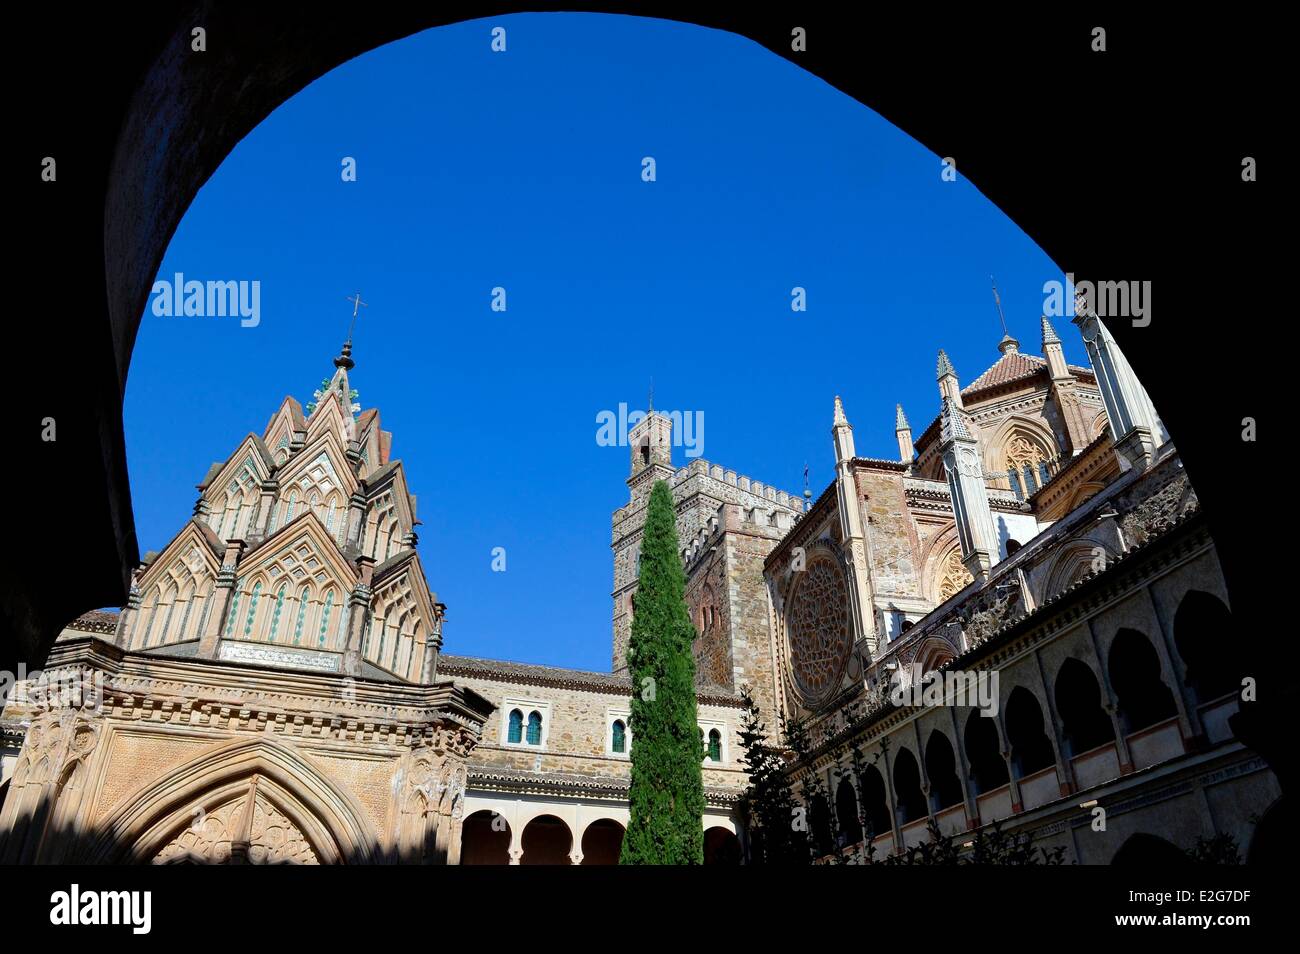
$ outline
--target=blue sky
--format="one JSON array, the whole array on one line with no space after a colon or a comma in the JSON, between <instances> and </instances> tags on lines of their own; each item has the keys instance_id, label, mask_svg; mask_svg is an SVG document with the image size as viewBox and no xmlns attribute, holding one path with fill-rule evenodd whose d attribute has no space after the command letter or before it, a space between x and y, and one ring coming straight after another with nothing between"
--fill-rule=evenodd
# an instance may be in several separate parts
<instances>
[{"instance_id":1,"label":"blue sky","mask_svg":"<svg viewBox=\"0 0 1300 954\"><path fill-rule=\"evenodd\" d=\"M1042 251L964 178L943 182L938 157L853 99L744 38L679 23L595 14L532 14L469 22L429 31L370 52L325 75L272 114L231 153L188 210L159 269L160 278L261 281L261 323L250 329L236 319L144 316L131 365L125 407L129 468L141 551L162 549L192 512L198 480L249 431L261 433L285 393L307 404L346 335L352 292L370 303L357 324L353 381L363 408L378 406L419 503L421 554L431 586L449 607L443 651L599 670L610 665L611 512L627 502L628 449L597 446L597 413L626 404L642 409L653 376L656 408L704 413L703 458L795 493L807 461L814 495L832 479L831 405L842 394L860 455L895 457L894 404L901 400L918 434L937 411L936 351L946 347L964 384L994 362L1001 333L988 282L996 275L1011 333L1037 355L1043 282L1064 277ZM1070 362L1087 363L1075 329L1057 320ZM490 50L492 27L506 27L507 51ZM789 307L794 286L807 289L807 312ZM492 572L492 548L506 548L507 572ZM357 181L341 180L342 157L356 158ZM656 160L657 182L641 181L644 156ZM506 312L489 308L496 286L506 288Z\"/></svg>"}]
</instances>

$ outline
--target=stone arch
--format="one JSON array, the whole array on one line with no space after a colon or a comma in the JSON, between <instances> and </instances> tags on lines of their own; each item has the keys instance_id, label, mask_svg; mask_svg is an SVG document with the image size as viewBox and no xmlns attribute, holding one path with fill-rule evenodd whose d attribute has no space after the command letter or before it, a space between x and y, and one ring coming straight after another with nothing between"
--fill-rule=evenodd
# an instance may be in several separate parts
<instances>
[{"instance_id":1,"label":"stone arch","mask_svg":"<svg viewBox=\"0 0 1300 954\"><path fill-rule=\"evenodd\" d=\"M835 793L835 807L839 838L841 847L855 844L863 839L863 832L860 808L856 791L851 781L846 777L838 782Z\"/></svg>"},{"instance_id":2,"label":"stone arch","mask_svg":"<svg viewBox=\"0 0 1300 954\"><path fill-rule=\"evenodd\" d=\"M358 803L294 748L279 741L260 738L235 740L174 768L142 791L128 796L101 822L98 833L76 860L94 864L146 863L196 820L196 810L225 805L256 785L256 794L285 816L303 836L321 863L374 863L380 856L379 836Z\"/></svg>"},{"instance_id":3,"label":"stone arch","mask_svg":"<svg viewBox=\"0 0 1300 954\"><path fill-rule=\"evenodd\" d=\"M741 848L739 840L735 833L727 828L719 826L711 826L704 831L703 857L705 865L739 865L741 861Z\"/></svg>"},{"instance_id":4,"label":"stone arch","mask_svg":"<svg viewBox=\"0 0 1300 954\"><path fill-rule=\"evenodd\" d=\"M971 709L968 715L964 732L964 742L970 774L976 795L984 794L1009 783L1009 776L1005 760L1002 756L1002 744L996 718L985 716L977 709Z\"/></svg>"},{"instance_id":5,"label":"stone arch","mask_svg":"<svg viewBox=\"0 0 1300 954\"><path fill-rule=\"evenodd\" d=\"M984 472L998 480L999 485L1014 491L1019 490L1022 496L1026 496L1045 482L1039 468L1039 464L1048 465L1059 457L1060 451L1055 437L1046 422L1020 414L1014 414L1001 421L993 431L982 440ZM1021 473L1018 482L1012 482L1007 475L1013 464L1020 473L1026 464L1033 466L1034 480L1027 486Z\"/></svg>"},{"instance_id":6,"label":"stone arch","mask_svg":"<svg viewBox=\"0 0 1300 954\"><path fill-rule=\"evenodd\" d=\"M964 799L962 787L958 775L958 766L952 744L946 733L937 728L932 730L926 744L925 751L926 774L931 786L930 795L931 807L936 813L962 803Z\"/></svg>"},{"instance_id":7,"label":"stone arch","mask_svg":"<svg viewBox=\"0 0 1300 954\"><path fill-rule=\"evenodd\" d=\"M923 550L920 562L922 568L923 592L936 606L958 591L952 588L964 572L966 583L970 582L970 575L961 562L961 552L958 533L954 522L933 537ZM945 578L952 578L946 586ZM952 563L955 554L956 563Z\"/></svg>"},{"instance_id":8,"label":"stone arch","mask_svg":"<svg viewBox=\"0 0 1300 954\"><path fill-rule=\"evenodd\" d=\"M617 820L610 818L601 818L592 821L582 830L579 843L581 851L582 865L617 865L620 859L622 843L625 836L625 826Z\"/></svg>"},{"instance_id":9,"label":"stone arch","mask_svg":"<svg viewBox=\"0 0 1300 954\"><path fill-rule=\"evenodd\" d=\"M1093 749L1115 741L1113 724L1104 708L1101 686L1096 674L1090 666L1073 657L1065 660L1055 677L1054 688L1056 708L1062 723L1062 733L1069 758L1073 758Z\"/></svg>"},{"instance_id":10,"label":"stone arch","mask_svg":"<svg viewBox=\"0 0 1300 954\"><path fill-rule=\"evenodd\" d=\"M1107 566L1118 558L1113 550L1095 541L1082 541L1063 548L1053 560L1036 597L1041 602L1059 594Z\"/></svg>"},{"instance_id":11,"label":"stone arch","mask_svg":"<svg viewBox=\"0 0 1300 954\"><path fill-rule=\"evenodd\" d=\"M914 664L919 665L921 674L923 675L944 665L956 657L958 651L947 640L939 636L928 637L917 649L914 656Z\"/></svg>"},{"instance_id":12,"label":"stone arch","mask_svg":"<svg viewBox=\"0 0 1300 954\"><path fill-rule=\"evenodd\" d=\"M462 823L461 850L460 865L508 865L512 831L504 816L490 809L482 809L467 816Z\"/></svg>"},{"instance_id":13,"label":"stone arch","mask_svg":"<svg viewBox=\"0 0 1300 954\"><path fill-rule=\"evenodd\" d=\"M1165 681L1161 661L1151 642L1143 633L1131 628L1121 628L1110 645L1108 656L1108 672L1125 733L1133 733L1177 715L1177 708L1173 694Z\"/></svg>"},{"instance_id":14,"label":"stone arch","mask_svg":"<svg viewBox=\"0 0 1300 954\"><path fill-rule=\"evenodd\" d=\"M1175 646L1198 704L1204 704L1241 690L1246 666L1239 653L1222 651L1230 642L1232 614L1219 597L1201 590L1189 590L1181 599L1174 616L1173 633Z\"/></svg>"},{"instance_id":15,"label":"stone arch","mask_svg":"<svg viewBox=\"0 0 1300 954\"><path fill-rule=\"evenodd\" d=\"M573 834L568 824L562 818L543 810L524 823L521 834L522 855L519 863L523 865L548 865L571 864L570 854L574 844Z\"/></svg>"},{"instance_id":16,"label":"stone arch","mask_svg":"<svg viewBox=\"0 0 1300 954\"><path fill-rule=\"evenodd\" d=\"M1010 693L1003 708L1005 727L1016 777L1020 779L1057 764L1052 744L1046 732L1042 706L1034 693L1022 686L1016 686Z\"/></svg>"},{"instance_id":17,"label":"stone arch","mask_svg":"<svg viewBox=\"0 0 1300 954\"><path fill-rule=\"evenodd\" d=\"M900 825L904 825L928 816L927 805L921 783L922 778L918 760L908 747L900 747L894 761L893 772L895 792Z\"/></svg>"}]
</instances>

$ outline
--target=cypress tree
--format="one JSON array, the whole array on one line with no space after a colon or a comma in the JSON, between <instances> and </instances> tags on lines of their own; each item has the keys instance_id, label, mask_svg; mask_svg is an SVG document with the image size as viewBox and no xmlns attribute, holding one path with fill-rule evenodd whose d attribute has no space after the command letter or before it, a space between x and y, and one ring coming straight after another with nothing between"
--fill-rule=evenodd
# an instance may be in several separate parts
<instances>
[{"instance_id":1,"label":"cypress tree","mask_svg":"<svg viewBox=\"0 0 1300 954\"><path fill-rule=\"evenodd\" d=\"M684 599L685 577L679 556L673 501L667 482L659 480L652 486L641 546L640 571L628 650L629 668L633 683L630 716L632 735L630 801L630 817L620 856L620 864L702 864L704 798L701 768L704 752L698 725L692 644L696 634Z\"/></svg>"}]
</instances>

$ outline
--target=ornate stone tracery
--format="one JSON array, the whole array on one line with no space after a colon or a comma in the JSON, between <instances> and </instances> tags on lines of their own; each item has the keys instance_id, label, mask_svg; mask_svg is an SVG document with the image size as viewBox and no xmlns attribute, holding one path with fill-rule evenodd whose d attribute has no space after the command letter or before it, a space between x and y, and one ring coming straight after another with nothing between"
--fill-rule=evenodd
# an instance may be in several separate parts
<instances>
[{"instance_id":1,"label":"ornate stone tracery","mask_svg":"<svg viewBox=\"0 0 1300 954\"><path fill-rule=\"evenodd\" d=\"M791 595L787 626L792 674L795 686L810 707L823 700L835 689L853 648L853 637L849 623L847 588L843 572L832 558L814 559L797 578Z\"/></svg>"},{"instance_id":2,"label":"ornate stone tracery","mask_svg":"<svg viewBox=\"0 0 1300 954\"><path fill-rule=\"evenodd\" d=\"M940 565L939 569L938 602L944 602L966 587L974 579L962 560L960 550L954 547L946 556Z\"/></svg>"}]
</instances>

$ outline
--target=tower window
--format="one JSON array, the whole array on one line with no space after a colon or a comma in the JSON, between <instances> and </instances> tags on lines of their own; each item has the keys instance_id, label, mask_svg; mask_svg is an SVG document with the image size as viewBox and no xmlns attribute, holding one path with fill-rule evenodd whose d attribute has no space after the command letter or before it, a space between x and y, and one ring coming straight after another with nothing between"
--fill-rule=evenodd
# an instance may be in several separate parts
<instances>
[{"instance_id":1,"label":"tower window","mask_svg":"<svg viewBox=\"0 0 1300 954\"><path fill-rule=\"evenodd\" d=\"M615 720L613 727L612 750L616 753L626 753L626 726L622 720Z\"/></svg>"},{"instance_id":2,"label":"tower window","mask_svg":"<svg viewBox=\"0 0 1300 954\"><path fill-rule=\"evenodd\" d=\"M541 744L542 734L542 717L539 712L534 711L528 716L527 742L529 745L538 746Z\"/></svg>"},{"instance_id":3,"label":"tower window","mask_svg":"<svg viewBox=\"0 0 1300 954\"><path fill-rule=\"evenodd\" d=\"M711 729L708 736L707 758L716 763L721 762L721 733L716 729Z\"/></svg>"},{"instance_id":4,"label":"tower window","mask_svg":"<svg viewBox=\"0 0 1300 954\"><path fill-rule=\"evenodd\" d=\"M523 716L521 710L515 709L510 712L508 727L508 743L517 744L522 741L522 730Z\"/></svg>"}]
</instances>

